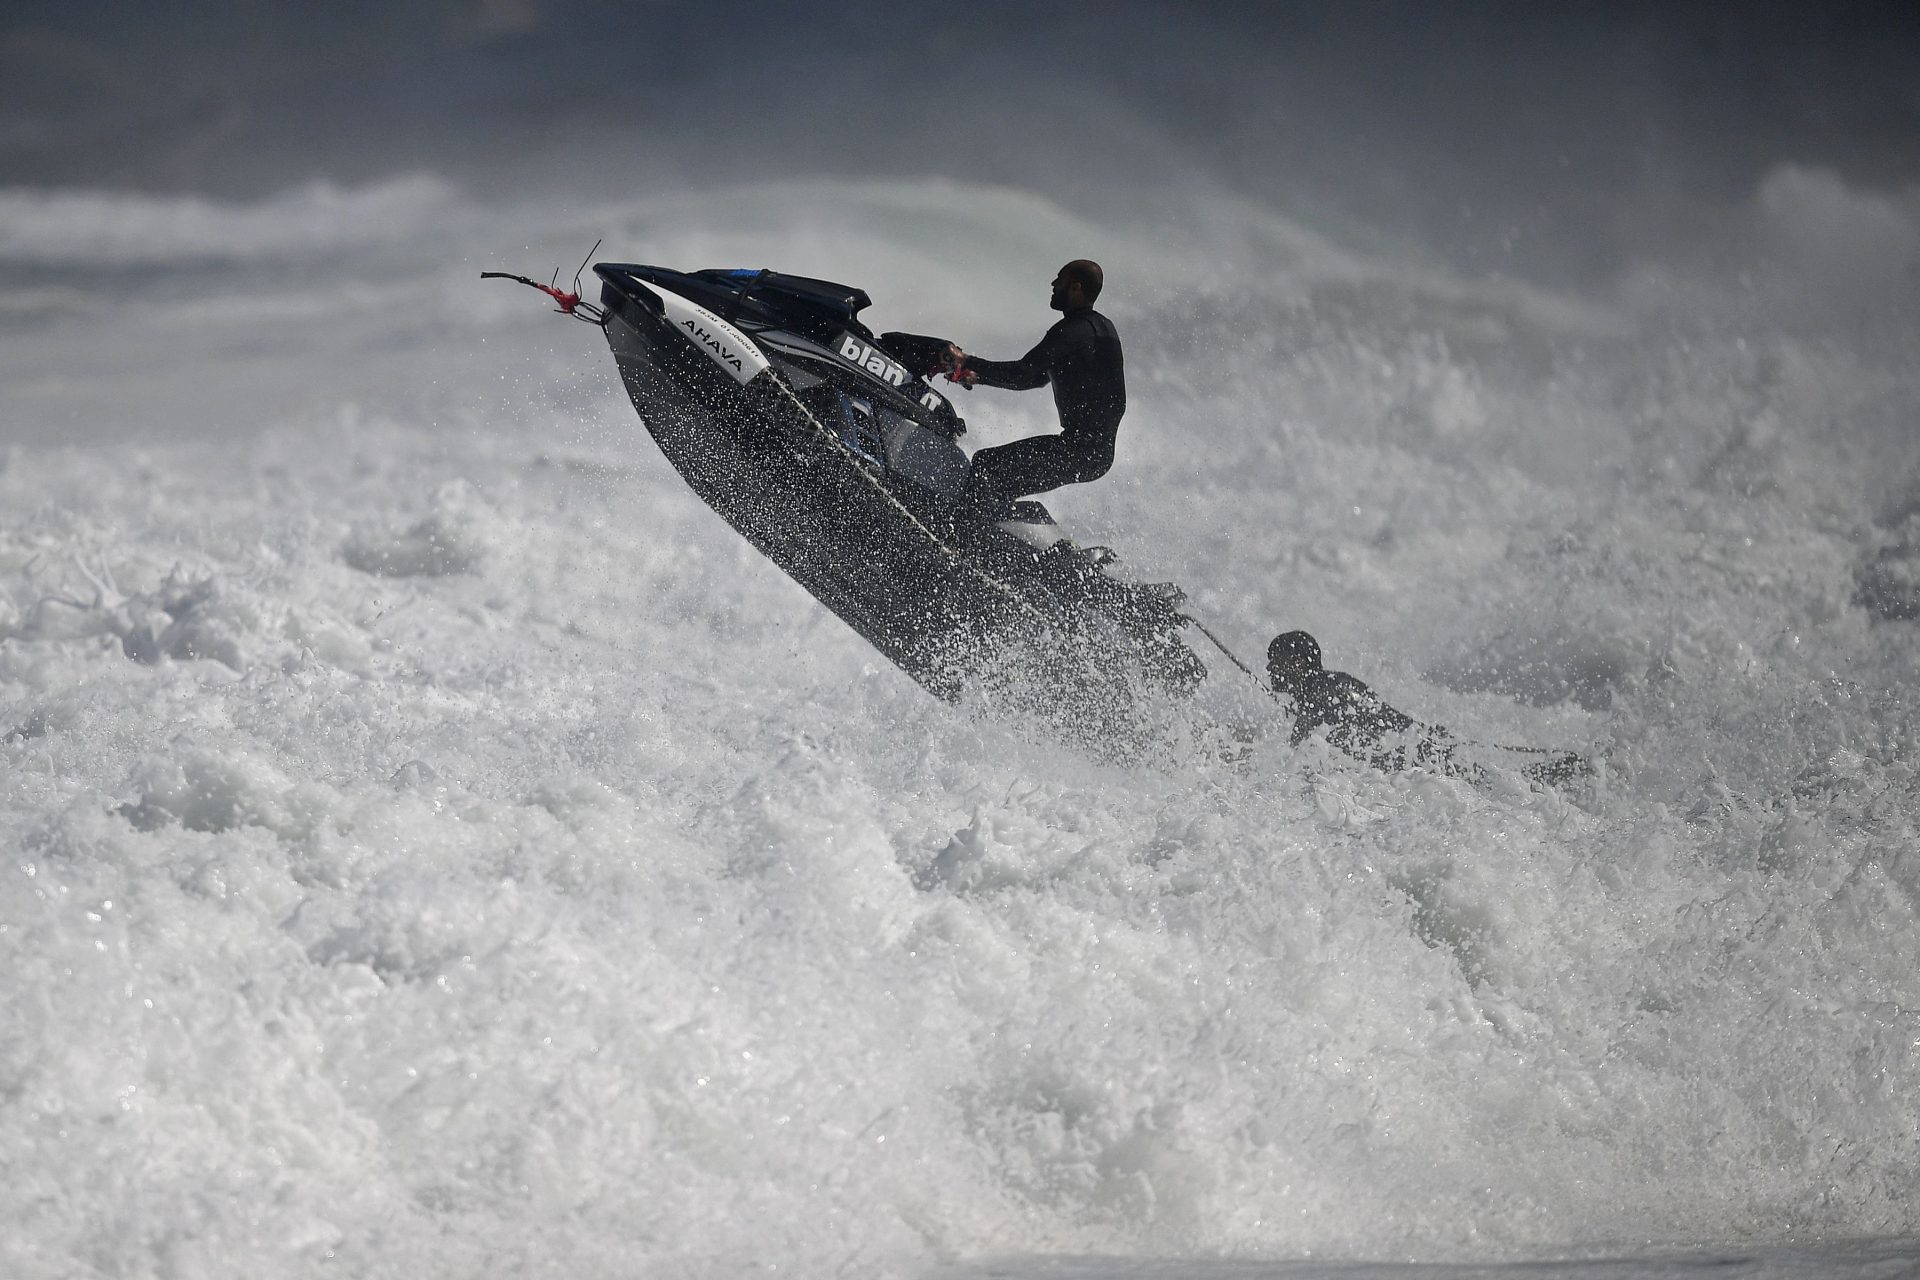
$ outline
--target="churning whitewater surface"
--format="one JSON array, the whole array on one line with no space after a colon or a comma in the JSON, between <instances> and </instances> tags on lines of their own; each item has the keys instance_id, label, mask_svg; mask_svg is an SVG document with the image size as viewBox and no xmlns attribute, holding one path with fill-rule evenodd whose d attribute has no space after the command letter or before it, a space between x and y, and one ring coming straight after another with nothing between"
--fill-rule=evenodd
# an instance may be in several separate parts
<instances>
[{"instance_id":1,"label":"churning whitewater surface","mask_svg":"<svg viewBox=\"0 0 1920 1280\"><path fill-rule=\"evenodd\" d=\"M1328 1259L1456 1264L1631 1255L1578 1274L1900 1275L1920 1229L1920 784L1916 779L1920 517L1913 344L1920 213L1790 168L1753 193L1750 226L1777 274L1647 271L1584 299L1456 276L1204 194L1168 220L1099 224L1017 190L933 184L776 185L584 208L480 208L435 180L295 191L263 205L0 191L0 897L0 1269L10 1276L1153 1275L1392 1276ZM1208 714L1175 721L1164 751L1116 760L916 688L695 501L634 420L601 337L479 270L568 271L600 236L605 260L777 268L865 286L876 326L941 331L990 356L1015 356L1046 326L1045 281L1066 256L1103 259L1133 381L1119 466L1050 505L1086 541L1114 544L1139 576L1182 582L1197 614L1245 658L1294 626L1408 712L1480 739L1583 749L1599 774L1577 793L1379 773L1306 741L1218 655ZM1050 427L1045 396L956 392L974 446ZM1215 730L1216 713L1262 727L1249 752Z\"/></svg>"}]
</instances>

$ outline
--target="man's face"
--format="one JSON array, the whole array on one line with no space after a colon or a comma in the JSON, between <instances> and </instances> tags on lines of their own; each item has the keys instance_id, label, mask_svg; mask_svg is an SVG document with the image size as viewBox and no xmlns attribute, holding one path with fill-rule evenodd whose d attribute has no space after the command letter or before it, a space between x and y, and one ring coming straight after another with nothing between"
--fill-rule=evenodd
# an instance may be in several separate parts
<instances>
[{"instance_id":1,"label":"man's face","mask_svg":"<svg viewBox=\"0 0 1920 1280\"><path fill-rule=\"evenodd\" d=\"M1071 307L1079 304L1079 288L1077 284L1069 282L1063 270L1052 281L1049 305L1051 309L1064 312Z\"/></svg>"}]
</instances>

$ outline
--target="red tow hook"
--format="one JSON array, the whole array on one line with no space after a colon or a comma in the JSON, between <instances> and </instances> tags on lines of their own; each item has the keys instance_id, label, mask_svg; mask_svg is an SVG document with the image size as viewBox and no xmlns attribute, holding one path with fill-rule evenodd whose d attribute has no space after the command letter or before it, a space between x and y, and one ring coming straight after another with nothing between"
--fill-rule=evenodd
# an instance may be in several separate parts
<instances>
[{"instance_id":1,"label":"red tow hook","mask_svg":"<svg viewBox=\"0 0 1920 1280\"><path fill-rule=\"evenodd\" d=\"M583 301L579 290L581 274L600 246L600 240L595 245L574 275L572 291L559 290L555 283L542 283L524 276L506 272L482 271L481 279L504 278L536 289L550 297L556 304L556 312L604 328L608 318L606 310L597 304ZM557 280L557 268L554 274Z\"/></svg>"},{"instance_id":2,"label":"red tow hook","mask_svg":"<svg viewBox=\"0 0 1920 1280\"><path fill-rule=\"evenodd\" d=\"M558 304L558 310L560 314L573 315L581 302L580 294L560 290L550 285L539 285L534 285L548 295Z\"/></svg>"}]
</instances>

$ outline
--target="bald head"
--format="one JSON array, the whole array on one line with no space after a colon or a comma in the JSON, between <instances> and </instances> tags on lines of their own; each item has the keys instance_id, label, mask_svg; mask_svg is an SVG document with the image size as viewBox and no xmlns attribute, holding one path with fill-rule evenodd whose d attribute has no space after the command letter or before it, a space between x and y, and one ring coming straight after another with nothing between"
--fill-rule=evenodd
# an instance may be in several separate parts
<instances>
[{"instance_id":1,"label":"bald head","mask_svg":"<svg viewBox=\"0 0 1920 1280\"><path fill-rule=\"evenodd\" d=\"M1050 305L1054 310L1073 311L1090 307L1097 298L1103 285L1103 271L1097 263L1086 259L1077 259L1064 264L1053 281Z\"/></svg>"},{"instance_id":2,"label":"bald head","mask_svg":"<svg viewBox=\"0 0 1920 1280\"><path fill-rule=\"evenodd\" d=\"M1071 284L1079 284L1084 292L1086 301L1090 304L1096 300L1103 286L1103 271L1097 262L1085 259L1075 259L1061 268L1059 274Z\"/></svg>"}]
</instances>

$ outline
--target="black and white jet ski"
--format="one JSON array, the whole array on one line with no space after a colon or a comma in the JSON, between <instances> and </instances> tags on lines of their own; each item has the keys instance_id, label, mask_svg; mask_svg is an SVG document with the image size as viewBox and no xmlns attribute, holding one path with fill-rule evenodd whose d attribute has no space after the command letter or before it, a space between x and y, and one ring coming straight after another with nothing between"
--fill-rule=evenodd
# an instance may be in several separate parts
<instances>
[{"instance_id":1,"label":"black and white jet ski","mask_svg":"<svg viewBox=\"0 0 1920 1280\"><path fill-rule=\"evenodd\" d=\"M1140 682L1183 693L1205 676L1205 667L1181 639L1180 593L1168 584L1136 584L1110 572L1110 553L1077 545L1038 502L1021 501L975 527L954 527L950 513L970 464L958 442L966 425L929 378L942 341L906 334L876 334L859 318L871 299L859 288L765 270L676 271L653 266L598 264L604 329L632 402L663 453L698 495L766 556L913 678L944 698L959 695L980 658L1012 640L1047 649L1070 669L1061 697L1114 696Z\"/></svg>"}]
</instances>

